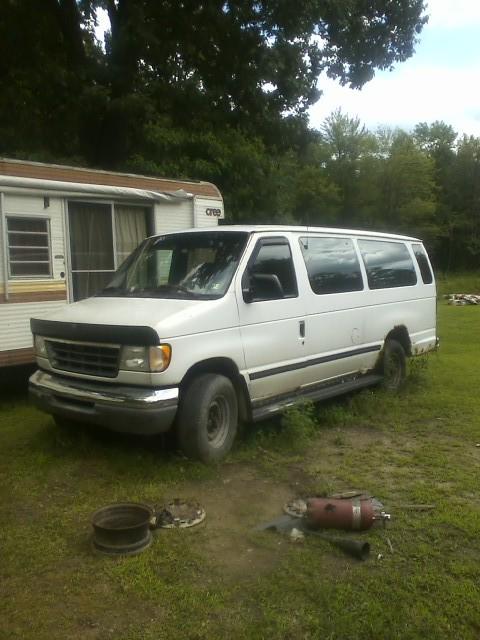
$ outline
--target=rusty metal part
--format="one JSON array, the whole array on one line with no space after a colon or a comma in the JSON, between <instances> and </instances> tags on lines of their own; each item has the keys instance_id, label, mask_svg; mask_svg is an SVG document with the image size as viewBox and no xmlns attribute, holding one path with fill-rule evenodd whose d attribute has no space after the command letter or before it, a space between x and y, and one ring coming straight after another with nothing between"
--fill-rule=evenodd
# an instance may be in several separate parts
<instances>
[{"instance_id":1,"label":"rusty metal part","mask_svg":"<svg viewBox=\"0 0 480 640\"><path fill-rule=\"evenodd\" d=\"M152 538L150 530L153 511L148 505L136 503L116 503L104 507L96 511L92 516L91 522L94 530L93 539L93 546L96 550L108 555L130 555L138 553L149 546Z\"/></svg>"},{"instance_id":2,"label":"rusty metal part","mask_svg":"<svg viewBox=\"0 0 480 640\"><path fill-rule=\"evenodd\" d=\"M306 519L308 526L314 529L328 529L333 528L347 530L355 530L359 531L368 529L372 526L375 519L375 513L371 500L347 499L312 498L307 501L307 508Z\"/></svg>"},{"instance_id":3,"label":"rusty metal part","mask_svg":"<svg viewBox=\"0 0 480 640\"><path fill-rule=\"evenodd\" d=\"M305 517L307 509L307 504L306 499L302 498L296 498L284 504L283 509L284 513L293 517L298 517L296 518Z\"/></svg>"},{"instance_id":4,"label":"rusty metal part","mask_svg":"<svg viewBox=\"0 0 480 640\"><path fill-rule=\"evenodd\" d=\"M329 499L348 500L355 498L359 500L371 500L375 513L381 513L384 508L384 504L370 493L358 490L349 490L347 491L333 493L326 496ZM308 498L324 498L325 496L319 495L313 495L307 497L303 496L293 499L284 504L283 509L284 513L288 514L294 517L302 517L306 515Z\"/></svg>"},{"instance_id":5,"label":"rusty metal part","mask_svg":"<svg viewBox=\"0 0 480 640\"><path fill-rule=\"evenodd\" d=\"M205 509L195 502L188 502L180 499L176 499L171 502L160 507L156 515L156 524L157 528L185 528L194 526L200 524L205 519L206 515Z\"/></svg>"}]
</instances>

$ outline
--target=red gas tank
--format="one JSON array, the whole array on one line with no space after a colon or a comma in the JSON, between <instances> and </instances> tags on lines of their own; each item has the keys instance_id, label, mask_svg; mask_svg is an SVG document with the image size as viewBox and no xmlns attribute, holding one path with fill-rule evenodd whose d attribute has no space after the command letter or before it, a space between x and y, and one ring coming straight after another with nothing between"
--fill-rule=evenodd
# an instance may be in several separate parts
<instances>
[{"instance_id":1,"label":"red gas tank","mask_svg":"<svg viewBox=\"0 0 480 640\"><path fill-rule=\"evenodd\" d=\"M374 508L370 499L340 499L318 498L312 498L307 501L306 521L310 527L316 529L320 528L325 529L333 528L347 530L364 530L368 529L372 526L375 519Z\"/></svg>"}]
</instances>

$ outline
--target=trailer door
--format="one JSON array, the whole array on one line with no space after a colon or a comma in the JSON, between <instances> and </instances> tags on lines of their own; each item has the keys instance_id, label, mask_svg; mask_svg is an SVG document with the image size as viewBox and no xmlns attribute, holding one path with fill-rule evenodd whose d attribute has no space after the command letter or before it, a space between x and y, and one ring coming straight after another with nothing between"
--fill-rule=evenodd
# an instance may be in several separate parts
<instances>
[{"instance_id":1,"label":"trailer door","mask_svg":"<svg viewBox=\"0 0 480 640\"><path fill-rule=\"evenodd\" d=\"M70 248L71 301L76 301L93 295L107 284L118 267L131 252L150 233L151 212L149 208L136 206L68 201L68 221Z\"/></svg>"}]
</instances>

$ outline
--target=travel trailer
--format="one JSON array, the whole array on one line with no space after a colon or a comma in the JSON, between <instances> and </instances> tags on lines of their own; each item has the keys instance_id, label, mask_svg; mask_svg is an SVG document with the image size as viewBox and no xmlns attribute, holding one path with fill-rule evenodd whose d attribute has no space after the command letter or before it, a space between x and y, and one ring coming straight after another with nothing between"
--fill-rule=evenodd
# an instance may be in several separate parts
<instances>
[{"instance_id":1,"label":"travel trailer","mask_svg":"<svg viewBox=\"0 0 480 640\"><path fill-rule=\"evenodd\" d=\"M160 433L175 428L181 448L189 456L206 461L218 460L228 452L236 435L238 421L261 420L304 398L317 401L381 382L394 390L403 382L406 358L428 352L436 347L436 293L434 276L423 243L415 238L364 231L300 227L221 226L216 229L199 229L156 236L145 240L112 277L108 285L94 297L69 306L45 319L31 319L39 370L29 379L32 401L61 421L88 422L115 430L139 434Z\"/></svg>"},{"instance_id":2,"label":"travel trailer","mask_svg":"<svg viewBox=\"0 0 480 640\"><path fill-rule=\"evenodd\" d=\"M217 187L210 183L190 180L173 180L0 158L0 367L34 362L29 318L51 314L69 303L88 297L106 285L123 261L143 239L150 235L195 227L215 227L224 216L223 199Z\"/></svg>"}]
</instances>

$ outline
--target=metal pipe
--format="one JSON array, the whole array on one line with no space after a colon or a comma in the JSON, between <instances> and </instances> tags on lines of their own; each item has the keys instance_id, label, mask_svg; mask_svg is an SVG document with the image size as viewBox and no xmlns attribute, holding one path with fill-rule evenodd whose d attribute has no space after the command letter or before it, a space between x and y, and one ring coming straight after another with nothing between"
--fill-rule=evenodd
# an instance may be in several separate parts
<instances>
[{"instance_id":1,"label":"metal pipe","mask_svg":"<svg viewBox=\"0 0 480 640\"><path fill-rule=\"evenodd\" d=\"M306 534L315 536L324 540L335 546L354 558L361 560L365 560L369 557L370 551L370 544L365 541L354 540L331 535L312 530L302 527L302 531Z\"/></svg>"}]
</instances>

